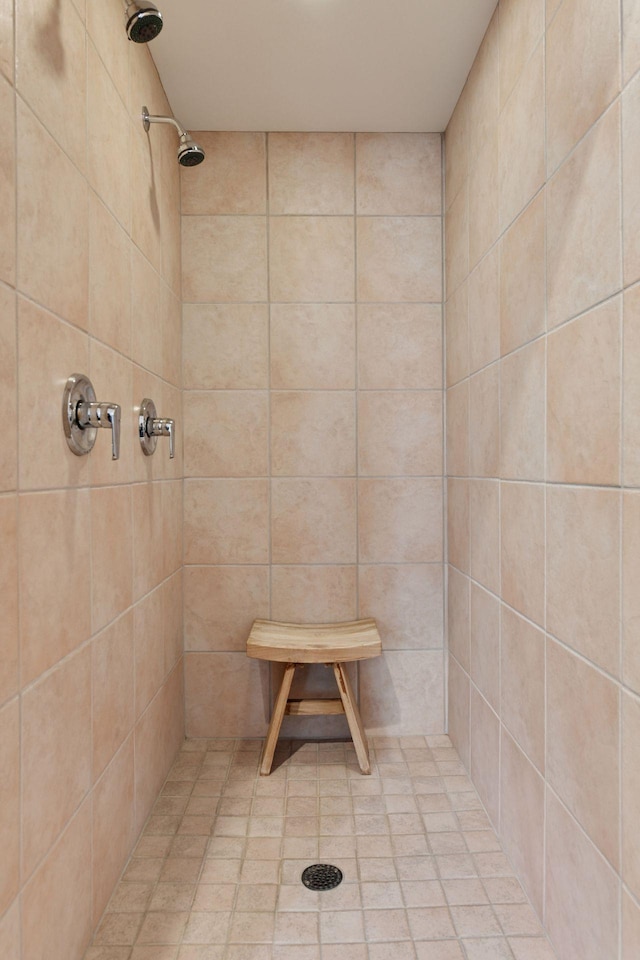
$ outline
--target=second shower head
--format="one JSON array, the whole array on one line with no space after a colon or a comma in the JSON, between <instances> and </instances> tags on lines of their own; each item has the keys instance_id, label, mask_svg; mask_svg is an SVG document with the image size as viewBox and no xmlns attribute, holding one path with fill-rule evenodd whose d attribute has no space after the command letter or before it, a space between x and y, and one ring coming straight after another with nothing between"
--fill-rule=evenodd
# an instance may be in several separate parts
<instances>
[{"instance_id":1,"label":"second shower head","mask_svg":"<svg viewBox=\"0 0 640 960\"><path fill-rule=\"evenodd\" d=\"M176 127L179 133L178 160L181 165L188 167L200 164L205 158L205 152L191 137L174 118L164 116L150 115L146 106L142 106L142 119L145 130L148 131L151 123L157 122L164 123L168 123Z\"/></svg>"},{"instance_id":2,"label":"second shower head","mask_svg":"<svg viewBox=\"0 0 640 960\"><path fill-rule=\"evenodd\" d=\"M163 21L161 13L154 4L145 0L135 0L131 2L124 0L125 11L126 29L129 39L137 43L147 43L155 38L162 31Z\"/></svg>"}]
</instances>

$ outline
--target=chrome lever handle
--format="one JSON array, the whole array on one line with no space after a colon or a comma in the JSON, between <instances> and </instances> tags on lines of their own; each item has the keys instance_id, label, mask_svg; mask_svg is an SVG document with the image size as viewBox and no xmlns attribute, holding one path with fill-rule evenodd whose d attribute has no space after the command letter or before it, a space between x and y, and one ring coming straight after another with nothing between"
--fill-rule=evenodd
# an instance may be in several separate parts
<instances>
[{"instance_id":1,"label":"chrome lever handle","mask_svg":"<svg viewBox=\"0 0 640 960\"><path fill-rule=\"evenodd\" d=\"M169 456L172 460L175 456L175 420L167 418L157 418L156 413L156 408L152 399L144 398L140 406L139 423L139 438L144 454L150 456L155 452L158 437L165 436L169 437Z\"/></svg>"},{"instance_id":2,"label":"chrome lever handle","mask_svg":"<svg viewBox=\"0 0 640 960\"><path fill-rule=\"evenodd\" d=\"M94 447L98 428L110 428L112 432L112 459L119 459L120 444L121 407L117 404L108 402L97 402L95 391L91 382L85 375L74 374L68 378L64 391L62 412L64 432L69 446L73 453L78 456L86 455Z\"/></svg>"},{"instance_id":3,"label":"chrome lever handle","mask_svg":"<svg viewBox=\"0 0 640 960\"><path fill-rule=\"evenodd\" d=\"M175 457L175 420L166 418L148 418L146 430L150 435L155 437L168 436L169 440L169 456L171 460Z\"/></svg>"},{"instance_id":4,"label":"chrome lever handle","mask_svg":"<svg viewBox=\"0 0 640 960\"><path fill-rule=\"evenodd\" d=\"M112 460L119 460L120 444L121 410L120 405L107 402L96 402L80 401L76 409L76 419L81 429L92 428L110 428L112 432Z\"/></svg>"}]
</instances>

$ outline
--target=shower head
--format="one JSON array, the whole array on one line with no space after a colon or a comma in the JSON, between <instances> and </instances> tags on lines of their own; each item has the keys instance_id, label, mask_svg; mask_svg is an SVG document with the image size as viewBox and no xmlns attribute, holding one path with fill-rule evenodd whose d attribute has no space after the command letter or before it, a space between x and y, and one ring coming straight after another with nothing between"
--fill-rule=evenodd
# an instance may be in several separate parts
<instances>
[{"instance_id":1,"label":"shower head","mask_svg":"<svg viewBox=\"0 0 640 960\"><path fill-rule=\"evenodd\" d=\"M161 32L163 25L163 21L161 13L154 4L145 0L135 0L131 2L124 0L126 11L125 15L127 35L131 41L138 43L146 43L154 39Z\"/></svg>"},{"instance_id":2,"label":"shower head","mask_svg":"<svg viewBox=\"0 0 640 960\"><path fill-rule=\"evenodd\" d=\"M187 167L198 165L204 160L205 156L204 150L196 143L192 139L188 133L186 133L180 136L180 143L178 149L178 160L181 165Z\"/></svg>"},{"instance_id":3,"label":"shower head","mask_svg":"<svg viewBox=\"0 0 640 960\"><path fill-rule=\"evenodd\" d=\"M197 165L205 159L205 152L199 145L195 143L191 137L174 118L170 117L150 115L146 106L142 106L142 119L145 130L148 131L151 123L157 122L164 123L169 123L177 128L179 135L178 160L181 165L188 167Z\"/></svg>"}]
</instances>

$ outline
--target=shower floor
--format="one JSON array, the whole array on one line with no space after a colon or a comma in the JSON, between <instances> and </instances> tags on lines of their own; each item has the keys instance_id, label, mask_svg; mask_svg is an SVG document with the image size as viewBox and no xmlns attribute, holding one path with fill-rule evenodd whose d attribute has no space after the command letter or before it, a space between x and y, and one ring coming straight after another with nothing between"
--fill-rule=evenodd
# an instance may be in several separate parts
<instances>
[{"instance_id":1,"label":"shower floor","mask_svg":"<svg viewBox=\"0 0 640 960\"><path fill-rule=\"evenodd\" d=\"M184 744L86 955L86 960L554 960L555 956L447 736L372 738L372 776L361 776L351 743L280 742L270 777L261 778L258 771L262 741L188 740ZM310 892L300 880L304 867L317 862L334 864L345 874L341 885L330 891Z\"/></svg>"}]
</instances>

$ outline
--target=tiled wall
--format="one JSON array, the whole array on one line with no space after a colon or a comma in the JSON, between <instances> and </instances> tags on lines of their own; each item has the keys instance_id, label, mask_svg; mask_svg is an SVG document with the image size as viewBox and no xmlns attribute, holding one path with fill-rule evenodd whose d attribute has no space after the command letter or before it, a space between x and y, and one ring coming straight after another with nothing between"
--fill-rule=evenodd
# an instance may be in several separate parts
<instances>
[{"instance_id":1,"label":"tiled wall","mask_svg":"<svg viewBox=\"0 0 640 960\"><path fill-rule=\"evenodd\" d=\"M562 960L634 960L640 952L640 752L640 389L640 3L630 0L514 0L501 0L446 133L447 390L450 731Z\"/></svg>"},{"instance_id":2,"label":"tiled wall","mask_svg":"<svg viewBox=\"0 0 640 960\"><path fill-rule=\"evenodd\" d=\"M183 366L185 417L185 659L187 732L193 736L258 736L266 732L271 685L267 664L245 658L246 638L254 617L311 622L376 616L386 649L383 658L361 665L360 702L370 732L394 734L443 731L443 480L441 304L441 136L433 135L198 133L207 153L206 165L182 173L183 310ZM287 720L292 735L345 732L344 719ZM308 671L304 689L332 689L321 667Z\"/></svg>"},{"instance_id":3,"label":"tiled wall","mask_svg":"<svg viewBox=\"0 0 640 960\"><path fill-rule=\"evenodd\" d=\"M156 127L148 140L137 117L143 102L160 113L169 110L147 49L127 42L120 0L22 0L15 4L0 0L0 406L2 417L0 472L0 956L6 960L79 960L182 737L181 574L181 455L169 464L167 446L147 461L136 442L134 408L145 394L155 398L163 415L180 417L180 300L179 184L175 137ZM66 446L61 423L62 390L72 372L89 374L100 398L122 404L122 450L119 462L111 461L110 434L102 430L91 455L77 459Z\"/></svg>"}]
</instances>

